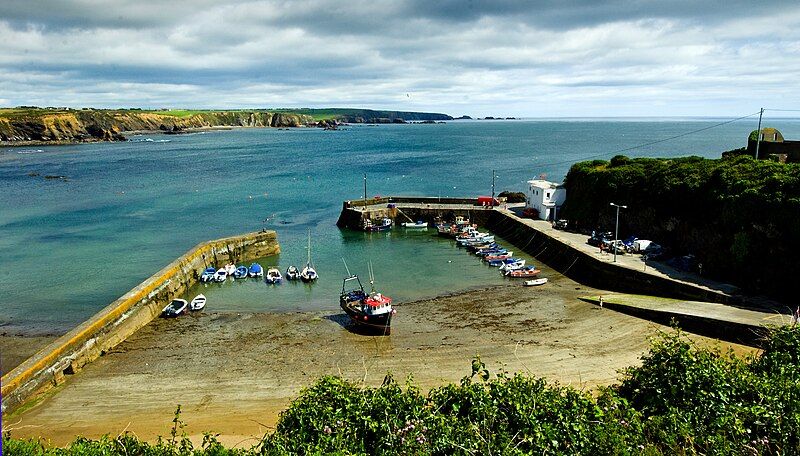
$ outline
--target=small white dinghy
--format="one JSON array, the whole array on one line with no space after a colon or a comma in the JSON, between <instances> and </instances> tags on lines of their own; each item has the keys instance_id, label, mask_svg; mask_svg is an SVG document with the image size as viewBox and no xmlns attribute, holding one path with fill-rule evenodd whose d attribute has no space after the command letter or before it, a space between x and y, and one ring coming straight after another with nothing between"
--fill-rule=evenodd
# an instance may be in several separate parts
<instances>
[{"instance_id":1,"label":"small white dinghy","mask_svg":"<svg viewBox=\"0 0 800 456\"><path fill-rule=\"evenodd\" d=\"M216 272L214 276L214 281L217 282L222 283L220 282L225 282L228 276L227 271L223 268L219 268Z\"/></svg>"},{"instance_id":2,"label":"small white dinghy","mask_svg":"<svg viewBox=\"0 0 800 456\"><path fill-rule=\"evenodd\" d=\"M545 284L549 281L548 280L547 278L540 278L538 279L528 280L524 282L524 286L540 286Z\"/></svg>"},{"instance_id":3,"label":"small white dinghy","mask_svg":"<svg viewBox=\"0 0 800 456\"><path fill-rule=\"evenodd\" d=\"M202 294L200 294L194 298L190 303L189 307L191 311L199 311L203 309L205 307L206 303L206 297Z\"/></svg>"}]
</instances>

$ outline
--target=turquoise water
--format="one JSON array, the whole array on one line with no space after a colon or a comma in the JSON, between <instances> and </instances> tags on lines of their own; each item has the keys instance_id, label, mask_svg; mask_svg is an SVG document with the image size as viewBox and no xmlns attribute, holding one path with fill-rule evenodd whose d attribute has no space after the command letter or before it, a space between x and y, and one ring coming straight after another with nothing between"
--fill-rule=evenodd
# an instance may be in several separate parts
<instances>
[{"instance_id":1,"label":"turquoise water","mask_svg":"<svg viewBox=\"0 0 800 456\"><path fill-rule=\"evenodd\" d=\"M131 142L49 147L0 148L0 256L5 266L0 285L0 332L52 333L67 330L118 297L200 241L265 228L277 230L283 254L264 263L277 262L281 268L304 262L307 229L312 231L314 259L322 279L312 286L292 283L273 288L253 281L208 287L209 308L238 311L257 310L280 311L335 308L346 261L353 271L365 276L367 262L372 260L380 289L399 300L416 299L501 281L500 275L431 233L368 234L340 230L334 225L343 200L362 196L362 173L368 173L369 194L472 196L491 193L491 170L497 169L497 190L525 190L525 181L545 172L552 180L561 180L571 163L598 154L608 158L618 150L712 125L720 120L580 120L465 122L431 125L353 126L341 131L249 129L174 136L135 136ZM690 154L716 158L721 151L740 147L756 124L748 119L636 151L626 155L671 156ZM768 122L790 139L800 138L800 120ZM43 179L47 175L66 175L67 181Z\"/></svg>"}]
</instances>

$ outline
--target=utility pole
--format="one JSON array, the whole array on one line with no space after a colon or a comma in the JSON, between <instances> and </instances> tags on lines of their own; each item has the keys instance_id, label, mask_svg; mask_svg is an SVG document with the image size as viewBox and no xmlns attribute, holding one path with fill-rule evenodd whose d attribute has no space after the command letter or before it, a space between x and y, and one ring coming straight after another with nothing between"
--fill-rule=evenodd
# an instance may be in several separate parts
<instances>
[{"instance_id":1,"label":"utility pole","mask_svg":"<svg viewBox=\"0 0 800 456\"><path fill-rule=\"evenodd\" d=\"M759 158L759 149L761 137L761 130L762 118L764 110L764 108L761 108L760 110L758 126L757 133L757 141L755 155L755 159L758 160Z\"/></svg>"},{"instance_id":2,"label":"utility pole","mask_svg":"<svg viewBox=\"0 0 800 456\"><path fill-rule=\"evenodd\" d=\"M619 216L620 208L627 209L627 206L623 205L616 204L612 202L610 205L616 207L616 216L615 235L615 239L613 240L614 246L614 257L613 262L617 262L617 246L618 236L619 220Z\"/></svg>"},{"instance_id":3,"label":"utility pole","mask_svg":"<svg viewBox=\"0 0 800 456\"><path fill-rule=\"evenodd\" d=\"M366 213L367 201L367 176L365 172L364 177L364 209Z\"/></svg>"}]
</instances>

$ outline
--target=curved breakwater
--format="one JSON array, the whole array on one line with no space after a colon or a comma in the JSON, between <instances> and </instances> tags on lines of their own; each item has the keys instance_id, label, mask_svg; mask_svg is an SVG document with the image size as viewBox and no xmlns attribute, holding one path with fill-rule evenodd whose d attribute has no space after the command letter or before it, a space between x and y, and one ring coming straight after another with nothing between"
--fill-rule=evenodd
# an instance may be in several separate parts
<instances>
[{"instance_id":1,"label":"curved breakwater","mask_svg":"<svg viewBox=\"0 0 800 456\"><path fill-rule=\"evenodd\" d=\"M200 271L210 265L219 265L228 262L243 262L280 253L280 248L275 231L263 231L205 242L198 245L137 286L96 314L46 347L2 377L2 413L9 413L33 396L61 383L69 376L78 372L81 368L121 342L158 316L165 305L174 297L183 293L198 281Z\"/></svg>"}]
</instances>

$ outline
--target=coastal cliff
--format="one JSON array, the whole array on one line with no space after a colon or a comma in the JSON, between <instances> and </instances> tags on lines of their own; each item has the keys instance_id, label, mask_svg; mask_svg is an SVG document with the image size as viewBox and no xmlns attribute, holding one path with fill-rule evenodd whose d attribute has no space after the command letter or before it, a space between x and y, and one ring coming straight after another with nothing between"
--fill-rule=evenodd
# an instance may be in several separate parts
<instances>
[{"instance_id":1,"label":"coastal cliff","mask_svg":"<svg viewBox=\"0 0 800 456\"><path fill-rule=\"evenodd\" d=\"M9 146L25 144L57 144L81 142L124 141L126 132L137 131L159 131L173 134L193 129L219 127L266 127L283 128L311 126L333 129L340 123L403 123L407 121L439 121L453 119L449 115L437 113L386 111L344 108L328 109L298 109L209 111L120 109L114 110L23 107L0 110L0 146Z\"/></svg>"},{"instance_id":2,"label":"coastal cliff","mask_svg":"<svg viewBox=\"0 0 800 456\"><path fill-rule=\"evenodd\" d=\"M191 112L179 111L175 113L171 111L158 112L131 110L73 110L31 109L21 110L15 109L0 111L0 144L11 145L22 143L53 143L115 141L125 140L123 133L133 131L149 130L175 133L188 129L216 127L298 127L313 123L313 119L307 115L293 113L257 111L213 111Z\"/></svg>"}]
</instances>

